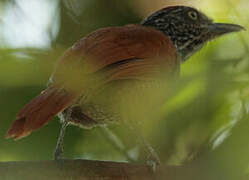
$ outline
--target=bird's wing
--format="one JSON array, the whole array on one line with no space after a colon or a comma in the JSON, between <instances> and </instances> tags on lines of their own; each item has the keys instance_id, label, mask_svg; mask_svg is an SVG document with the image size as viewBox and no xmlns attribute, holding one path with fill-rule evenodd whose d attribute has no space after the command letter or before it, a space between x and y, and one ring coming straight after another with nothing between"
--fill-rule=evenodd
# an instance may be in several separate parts
<instances>
[{"instance_id":1,"label":"bird's wing","mask_svg":"<svg viewBox=\"0 0 249 180\"><path fill-rule=\"evenodd\" d=\"M52 117L69 106L85 90L89 91L89 79L92 84L99 86L98 83L107 84L115 80L126 79L147 79L158 73L163 72L172 73L178 72L178 65L180 64L177 59L176 51L168 38L162 33L151 28L145 27L138 25L130 25L122 27L116 27L101 29L92 33L79 41L73 47L67 51L58 63L51 82L48 88L30 102L18 113L16 121L12 125L6 135L8 138L13 137L17 139L27 136L33 131L38 129L50 121ZM91 79L95 80L92 83Z\"/></svg>"},{"instance_id":2,"label":"bird's wing","mask_svg":"<svg viewBox=\"0 0 249 180\"><path fill-rule=\"evenodd\" d=\"M96 31L83 38L72 46L64 55L58 63L55 71L53 75L53 83L66 82L72 82L72 79L77 84L85 78L90 76L85 75L103 72L108 72L109 76L105 79L106 81L119 79L134 78L146 78L151 76L151 73L156 73L160 71L169 71L178 72L179 61L178 61L176 52L173 45L168 37L161 32L149 27L145 27L140 25L126 25L128 26L104 28ZM67 74L73 74L72 76Z\"/></svg>"}]
</instances>

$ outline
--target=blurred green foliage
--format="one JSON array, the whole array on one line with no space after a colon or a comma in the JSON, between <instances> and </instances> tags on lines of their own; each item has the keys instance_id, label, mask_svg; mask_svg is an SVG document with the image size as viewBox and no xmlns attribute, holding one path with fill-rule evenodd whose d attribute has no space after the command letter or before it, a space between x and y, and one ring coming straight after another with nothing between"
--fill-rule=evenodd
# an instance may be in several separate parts
<instances>
[{"instance_id":1,"label":"blurred green foliage","mask_svg":"<svg viewBox=\"0 0 249 180\"><path fill-rule=\"evenodd\" d=\"M163 121L152 121L144 125L144 131L148 139L159 154L163 161L172 164L193 163L199 168L204 167L216 173L224 172L225 176L220 177L226 179L239 176L248 171L249 159L249 146L248 141L249 131L249 32L243 32L226 36L209 43L204 49L181 66L181 79L167 96L168 100L162 108L164 115ZM4 32L0 30L0 127L0 161L21 160L40 160L51 159L55 146L60 127L58 119L52 121L46 126L28 137L16 142L4 139L4 135L10 125L14 120L17 112L32 98L44 89L55 62L67 48L80 38L98 28L139 22L147 13L167 5L167 2L156 0L156 4L152 1L112 0L107 1L95 0L64 0L57 3L58 25L58 32L54 39L51 35L50 44L47 48L31 47L12 47L5 38ZM100 127L92 130L84 130L70 126L67 131L65 139L65 157L127 161L126 157L114 148L103 135ZM249 28L249 4L248 0L197 1L192 0L191 4L200 9L216 20L237 23ZM113 125L109 127L122 138L129 151L139 153L137 142L126 128ZM5 16L7 7L11 5L22 9L14 0L2 1L0 11L0 27L8 26L8 21ZM22 21L26 21L25 17L20 17ZM170 4L178 2L169 1ZM51 33L49 27L47 34ZM52 22L48 27L53 26ZM140 154L139 158L144 157Z\"/></svg>"}]
</instances>

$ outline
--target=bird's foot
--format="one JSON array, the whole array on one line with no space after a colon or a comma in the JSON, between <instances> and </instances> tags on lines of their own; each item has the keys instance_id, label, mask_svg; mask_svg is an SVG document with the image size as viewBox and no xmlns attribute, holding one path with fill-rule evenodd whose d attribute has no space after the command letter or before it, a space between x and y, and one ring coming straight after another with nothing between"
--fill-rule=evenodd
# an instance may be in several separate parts
<instances>
[{"instance_id":1,"label":"bird's foot","mask_svg":"<svg viewBox=\"0 0 249 180\"><path fill-rule=\"evenodd\" d=\"M62 148L56 148L55 152L54 153L54 160L60 160L64 159L64 154Z\"/></svg>"},{"instance_id":2,"label":"bird's foot","mask_svg":"<svg viewBox=\"0 0 249 180\"><path fill-rule=\"evenodd\" d=\"M150 153L147 159L147 164L151 169L154 173L155 173L158 166L160 166L161 163L159 158L157 154L155 153Z\"/></svg>"}]
</instances>

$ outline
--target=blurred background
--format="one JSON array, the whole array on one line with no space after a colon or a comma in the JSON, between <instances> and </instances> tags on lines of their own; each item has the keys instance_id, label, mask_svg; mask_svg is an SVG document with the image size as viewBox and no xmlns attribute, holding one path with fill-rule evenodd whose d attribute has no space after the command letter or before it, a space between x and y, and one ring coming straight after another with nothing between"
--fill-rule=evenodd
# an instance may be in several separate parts
<instances>
[{"instance_id":1,"label":"blurred background","mask_svg":"<svg viewBox=\"0 0 249 180\"><path fill-rule=\"evenodd\" d=\"M116 26L133 23L138 23L145 17L156 10L169 5L183 4L196 7L217 21L239 24L249 29L249 0L210 0L206 1L196 0L107 0L1 0L0 5L0 161L39 160L47 160L52 158L60 128L60 124L57 117L47 125L38 131L32 133L29 137L16 141L4 139L4 135L8 128L15 119L17 112L32 98L45 88L48 79L56 61L62 54L69 47L76 41L98 28L110 26ZM158 153L163 162L172 165L190 164L201 169L200 173L208 169L216 175L219 174L220 179L232 179L249 172L249 37L248 31L228 35L211 42L198 53L181 66L181 78L162 108L164 115L163 121L157 122L152 121L145 125L146 137ZM127 156L112 145L101 128L95 128L91 130L83 130L77 127L70 126L67 130L65 138L65 157L70 158L80 158L104 160L127 161ZM126 129L113 124L110 129L121 137L127 150L133 158L143 162L144 156L132 134L127 133Z\"/></svg>"}]
</instances>

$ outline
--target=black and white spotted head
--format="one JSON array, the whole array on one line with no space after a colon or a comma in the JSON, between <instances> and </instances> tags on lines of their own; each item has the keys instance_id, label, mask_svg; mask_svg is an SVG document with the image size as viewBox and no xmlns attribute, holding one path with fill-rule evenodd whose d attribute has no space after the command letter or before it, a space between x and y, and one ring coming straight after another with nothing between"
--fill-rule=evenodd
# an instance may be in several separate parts
<instances>
[{"instance_id":1,"label":"black and white spotted head","mask_svg":"<svg viewBox=\"0 0 249 180\"><path fill-rule=\"evenodd\" d=\"M196 52L202 48L205 43L221 35L242 30L245 29L241 26L233 24L215 23L203 13L194 8L185 6L171 6L162 9L154 13L145 19L141 24L145 26L149 26L161 31L166 35L169 36L177 51L183 62Z\"/></svg>"}]
</instances>

